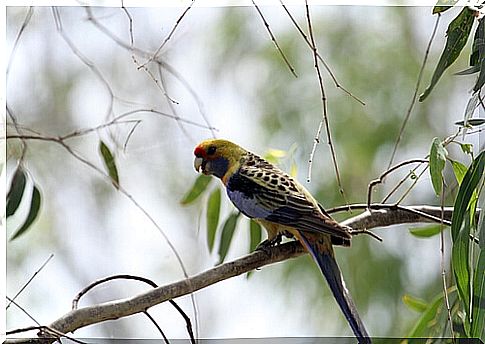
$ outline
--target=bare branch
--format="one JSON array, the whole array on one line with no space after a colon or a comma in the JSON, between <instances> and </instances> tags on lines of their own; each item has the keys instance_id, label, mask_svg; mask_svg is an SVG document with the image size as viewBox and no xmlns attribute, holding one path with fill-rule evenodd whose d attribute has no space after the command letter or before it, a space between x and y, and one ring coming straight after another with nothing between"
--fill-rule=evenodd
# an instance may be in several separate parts
<instances>
[{"instance_id":1,"label":"bare branch","mask_svg":"<svg viewBox=\"0 0 485 344\"><path fill-rule=\"evenodd\" d=\"M68 333L80 328L105 321L112 320L143 312L156 305L197 291L229 278L234 277L264 266L300 256L306 252L298 241L292 241L272 247L264 251L256 251L230 262L225 263L193 276L167 285L146 291L130 298L113 301L73 310L54 321L48 327L63 333ZM363 213L343 221L342 224L351 227L355 230L369 230L374 228L406 223L429 222L441 222L439 215L443 211L443 218L451 217L451 208L420 206L409 207L382 205L372 205L369 211L366 204L348 206L367 210ZM39 338L28 343L52 343L56 338ZM8 339L6 343L19 342ZM438 217L432 216L438 213Z\"/></svg>"},{"instance_id":2,"label":"bare branch","mask_svg":"<svg viewBox=\"0 0 485 344\"><path fill-rule=\"evenodd\" d=\"M30 6L27 12L23 22L15 39L12 50L10 54L8 63L6 69L5 82L7 82L12 62L13 62L15 53L19 44L20 39L31 19L33 14L33 8L34 7Z\"/></svg>"},{"instance_id":3,"label":"bare branch","mask_svg":"<svg viewBox=\"0 0 485 344\"><path fill-rule=\"evenodd\" d=\"M290 71L293 75L295 77L299 77L296 73L294 68L289 61L280 47L274 35L271 30L269 25L260 9L254 0L252 0L253 5L257 11L263 22L267 31L270 36L273 43L274 43L275 47L284 61Z\"/></svg>"},{"instance_id":4,"label":"bare branch","mask_svg":"<svg viewBox=\"0 0 485 344\"><path fill-rule=\"evenodd\" d=\"M438 26L440 18L440 14L438 13L432 33L427 46L421 67L419 71L417 82L415 87L413 96L405 117L400 129L399 133L394 146L390 161L389 160L388 169L392 165L396 153L404 132L406 126L410 117L412 111L414 107L417 97L423 74L424 70L429 54L431 45L434 39Z\"/></svg>"},{"instance_id":5,"label":"bare branch","mask_svg":"<svg viewBox=\"0 0 485 344\"><path fill-rule=\"evenodd\" d=\"M320 89L322 106L322 120L321 120L316 133L309 161L307 182L311 182L311 172L313 159L317 144L320 142L320 135L323 123L325 126L327 137L327 142L330 148L333 163L340 194L342 195L346 203L348 203L346 199L340 176L339 168L335 150L332 139L328 115L326 94L320 69L317 56L317 49L313 33L312 24L308 2L309 1L305 0L305 5L308 29L310 37L314 60L314 65L317 75Z\"/></svg>"},{"instance_id":6,"label":"bare branch","mask_svg":"<svg viewBox=\"0 0 485 344\"><path fill-rule=\"evenodd\" d=\"M411 160L406 160L394 166L389 168L378 177L378 178L371 181L368 186L367 203L370 205L372 202L372 190L374 186L383 182L383 180L387 175L400 168L407 165L417 163L421 164L424 163L428 163L428 159L409 159Z\"/></svg>"},{"instance_id":7,"label":"bare branch","mask_svg":"<svg viewBox=\"0 0 485 344\"><path fill-rule=\"evenodd\" d=\"M9 302L6 307L7 310L10 306L15 300L25 289L32 281L37 275L37 274L41 272L48 263L53 257L54 255L51 253L49 256L40 267L40 268L35 271L34 273L29 279L20 289L15 295L12 299L9 299Z\"/></svg>"}]
</instances>

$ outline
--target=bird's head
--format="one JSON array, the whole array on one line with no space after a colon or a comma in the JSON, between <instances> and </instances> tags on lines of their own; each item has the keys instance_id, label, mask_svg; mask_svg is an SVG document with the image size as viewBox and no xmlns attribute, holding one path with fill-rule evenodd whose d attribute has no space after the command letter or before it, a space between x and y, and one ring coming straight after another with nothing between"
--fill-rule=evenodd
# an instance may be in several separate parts
<instances>
[{"instance_id":1,"label":"bird's head","mask_svg":"<svg viewBox=\"0 0 485 344\"><path fill-rule=\"evenodd\" d=\"M195 157L194 162L194 167L196 171L209 175L215 175L225 181L225 177L233 172L238 168L241 157L247 153L243 148L229 141L221 139L211 139L209 140L205 140L195 147L194 153Z\"/></svg>"}]
</instances>

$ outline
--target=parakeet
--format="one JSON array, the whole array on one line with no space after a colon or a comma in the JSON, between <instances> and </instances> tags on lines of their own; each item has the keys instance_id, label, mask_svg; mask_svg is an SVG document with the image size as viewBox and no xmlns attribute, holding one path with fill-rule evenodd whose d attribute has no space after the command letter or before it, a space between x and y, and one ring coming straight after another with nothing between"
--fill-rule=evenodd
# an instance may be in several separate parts
<instances>
[{"instance_id":1,"label":"parakeet","mask_svg":"<svg viewBox=\"0 0 485 344\"><path fill-rule=\"evenodd\" d=\"M350 246L351 235L348 227L343 226L331 218L308 191L292 177L277 167L260 157L229 141L221 139L212 139L203 141L194 150L194 168L199 172L220 178L225 187L229 198L239 211L262 225L268 233L268 240L262 243L262 247L278 243L282 235L296 237L315 260L327 281L336 300L360 343L371 343L370 338L359 315L343 280L342 275L335 259L332 244Z\"/></svg>"}]
</instances>

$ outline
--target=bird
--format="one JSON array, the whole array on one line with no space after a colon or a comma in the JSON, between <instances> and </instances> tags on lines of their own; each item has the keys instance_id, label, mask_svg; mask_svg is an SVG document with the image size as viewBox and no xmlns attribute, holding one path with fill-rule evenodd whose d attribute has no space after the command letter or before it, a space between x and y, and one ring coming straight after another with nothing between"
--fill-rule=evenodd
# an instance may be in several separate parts
<instances>
[{"instance_id":1,"label":"bird","mask_svg":"<svg viewBox=\"0 0 485 344\"><path fill-rule=\"evenodd\" d=\"M209 139L201 142L194 149L194 167L197 172L219 178L226 189L227 196L238 210L264 227L268 238L259 245L258 249L266 249L281 242L282 236L293 237L300 242L309 253L320 269L327 282L336 301L359 342L363 344L371 343L368 333L346 286L334 254L333 245L350 246L352 236L349 228L340 224L331 217L305 187L281 169L257 155L228 140L222 139Z\"/></svg>"}]
</instances>

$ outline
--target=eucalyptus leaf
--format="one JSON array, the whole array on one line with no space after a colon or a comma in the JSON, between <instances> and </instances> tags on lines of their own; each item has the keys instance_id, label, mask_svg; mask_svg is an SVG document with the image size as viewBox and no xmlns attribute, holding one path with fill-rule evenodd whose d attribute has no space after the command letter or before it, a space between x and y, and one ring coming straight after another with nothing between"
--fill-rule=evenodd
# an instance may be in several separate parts
<instances>
[{"instance_id":1,"label":"eucalyptus leaf","mask_svg":"<svg viewBox=\"0 0 485 344\"><path fill-rule=\"evenodd\" d=\"M9 240L14 240L26 232L31 226L37 217L41 206L41 194L39 190L36 185L34 185L31 199L29 212L26 219L23 224L13 235Z\"/></svg>"},{"instance_id":2,"label":"eucalyptus leaf","mask_svg":"<svg viewBox=\"0 0 485 344\"><path fill-rule=\"evenodd\" d=\"M439 224L435 224L426 226L418 227L414 227L409 229L409 232L413 235L420 238L428 238L436 235L439 234L444 226L443 226Z\"/></svg>"},{"instance_id":3,"label":"eucalyptus leaf","mask_svg":"<svg viewBox=\"0 0 485 344\"><path fill-rule=\"evenodd\" d=\"M461 184L464 177L468 169L465 165L457 161L451 160L451 162L453 170L455 177L456 178L459 185Z\"/></svg>"},{"instance_id":4,"label":"eucalyptus leaf","mask_svg":"<svg viewBox=\"0 0 485 344\"><path fill-rule=\"evenodd\" d=\"M208 176L201 174L196 179L193 184L191 188L185 195L181 201L181 204L186 205L187 205L193 202L204 192L211 181L213 179L209 176Z\"/></svg>"},{"instance_id":5,"label":"eucalyptus leaf","mask_svg":"<svg viewBox=\"0 0 485 344\"><path fill-rule=\"evenodd\" d=\"M420 299L408 294L405 294L402 298L403 302L406 306L412 310L422 313L426 311L428 307L428 305L424 300Z\"/></svg>"},{"instance_id":6,"label":"eucalyptus leaf","mask_svg":"<svg viewBox=\"0 0 485 344\"><path fill-rule=\"evenodd\" d=\"M470 201L483 175L485 164L485 151L482 151L474 160L464 176L457 195L455 201L452 219L451 231L453 242L455 241L461 229L464 217Z\"/></svg>"},{"instance_id":7,"label":"eucalyptus leaf","mask_svg":"<svg viewBox=\"0 0 485 344\"><path fill-rule=\"evenodd\" d=\"M475 126L479 126L485 124L485 118L472 118L467 121L467 126L471 126L471 127ZM465 125L464 121L457 121L459 122L455 122L455 124L461 126L465 126Z\"/></svg>"},{"instance_id":8,"label":"eucalyptus leaf","mask_svg":"<svg viewBox=\"0 0 485 344\"><path fill-rule=\"evenodd\" d=\"M215 237L219 221L220 214L221 198L221 193L220 188L216 188L210 195L208 200L206 216L207 218L207 240L209 251L210 253L212 250L214 245Z\"/></svg>"},{"instance_id":9,"label":"eucalyptus leaf","mask_svg":"<svg viewBox=\"0 0 485 344\"><path fill-rule=\"evenodd\" d=\"M113 185L117 188L119 188L119 178L118 171L116 165L114 156L106 144L101 140L100 141L99 146L99 150L103 160L106 169L112 181Z\"/></svg>"},{"instance_id":10,"label":"eucalyptus leaf","mask_svg":"<svg viewBox=\"0 0 485 344\"><path fill-rule=\"evenodd\" d=\"M435 14L442 13L453 7L458 1L459 0L439 0L433 9L432 14Z\"/></svg>"},{"instance_id":11,"label":"eucalyptus leaf","mask_svg":"<svg viewBox=\"0 0 485 344\"><path fill-rule=\"evenodd\" d=\"M435 319L437 315L439 308L443 306L443 300L444 296L441 293L429 304L407 337L426 337L426 331L429 326Z\"/></svg>"},{"instance_id":12,"label":"eucalyptus leaf","mask_svg":"<svg viewBox=\"0 0 485 344\"><path fill-rule=\"evenodd\" d=\"M220 243L219 252L219 260L218 264L221 264L224 260L229 250L230 246L240 213L233 213L227 218L223 226Z\"/></svg>"},{"instance_id":13,"label":"eucalyptus leaf","mask_svg":"<svg viewBox=\"0 0 485 344\"><path fill-rule=\"evenodd\" d=\"M19 165L16 170L14 175L12 179L11 185L7 195L6 212L6 218L14 214L18 208L21 202L24 193L26 182L26 178L27 180L26 174L21 165Z\"/></svg>"},{"instance_id":14,"label":"eucalyptus leaf","mask_svg":"<svg viewBox=\"0 0 485 344\"><path fill-rule=\"evenodd\" d=\"M479 65L476 65L469 67L466 69L459 72L454 73L454 75L460 76L469 75L476 73L480 71L480 67Z\"/></svg>"},{"instance_id":15,"label":"eucalyptus leaf","mask_svg":"<svg viewBox=\"0 0 485 344\"><path fill-rule=\"evenodd\" d=\"M446 69L453 64L460 54L466 43L470 34L474 19L474 11L465 6L463 9L448 26L447 33L447 40L439 61L432 76L431 82L423 94L420 95L419 100L421 102L425 100L437 83ZM441 12L445 10L446 9L442 9Z\"/></svg>"},{"instance_id":16,"label":"eucalyptus leaf","mask_svg":"<svg viewBox=\"0 0 485 344\"><path fill-rule=\"evenodd\" d=\"M470 285L470 275L469 252L469 245L470 241L469 237L470 229L470 225L469 216L465 216L466 221L453 243L452 252L452 264L459 295L463 303L463 307L467 316L465 318L465 328L469 328Z\"/></svg>"},{"instance_id":17,"label":"eucalyptus leaf","mask_svg":"<svg viewBox=\"0 0 485 344\"><path fill-rule=\"evenodd\" d=\"M483 341L485 341L485 272L485 250L481 249L475 271L473 287L473 297L472 318L471 331L470 336L474 338L479 338Z\"/></svg>"},{"instance_id":18,"label":"eucalyptus leaf","mask_svg":"<svg viewBox=\"0 0 485 344\"><path fill-rule=\"evenodd\" d=\"M439 138L434 138L431 145L429 163L429 167L431 178L432 184L436 194L439 195L441 194L443 182L443 168L444 170L447 155L447 151L443 146Z\"/></svg>"}]
</instances>

